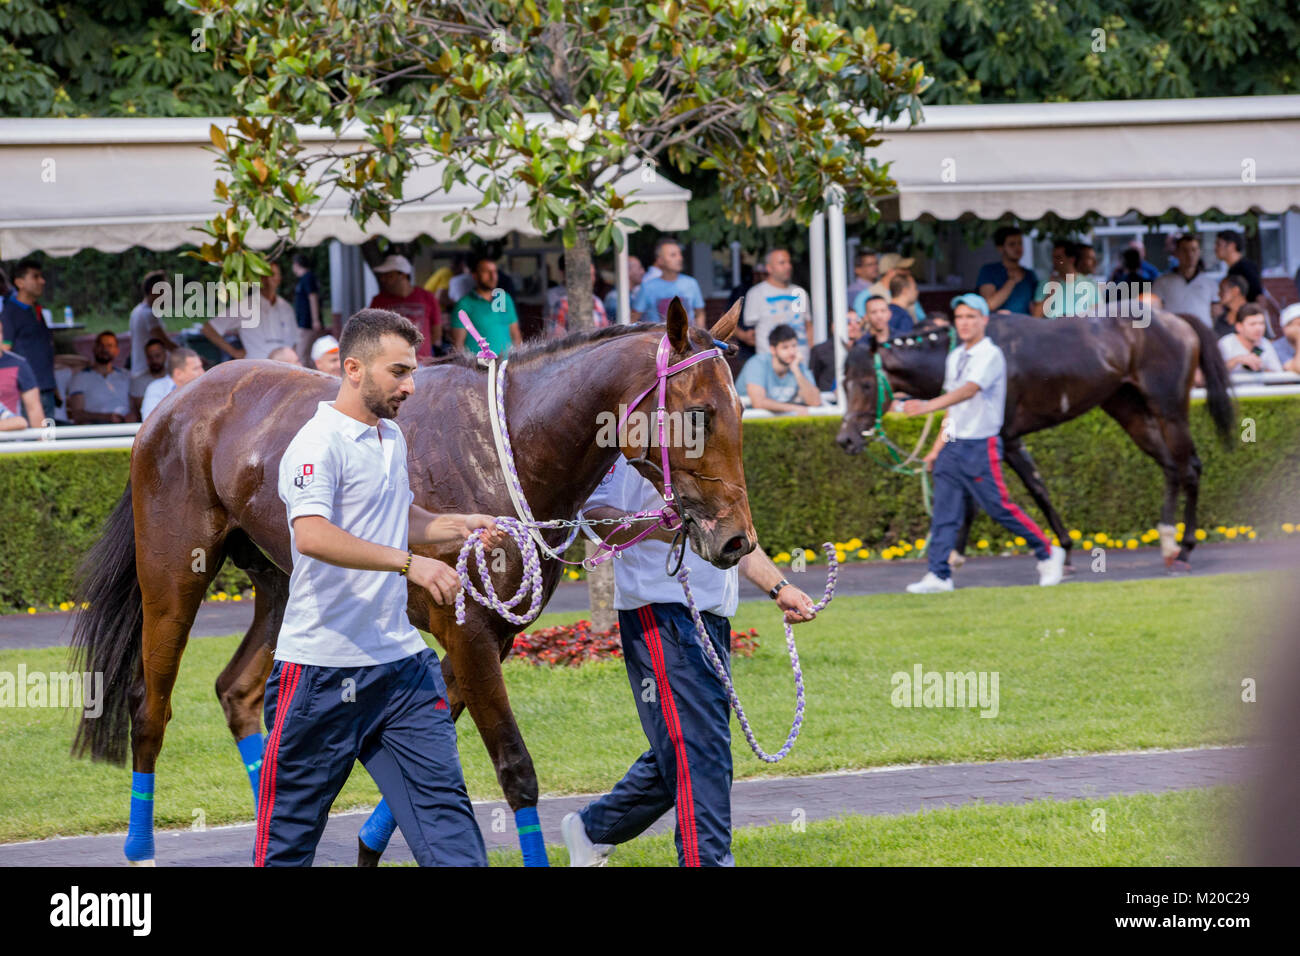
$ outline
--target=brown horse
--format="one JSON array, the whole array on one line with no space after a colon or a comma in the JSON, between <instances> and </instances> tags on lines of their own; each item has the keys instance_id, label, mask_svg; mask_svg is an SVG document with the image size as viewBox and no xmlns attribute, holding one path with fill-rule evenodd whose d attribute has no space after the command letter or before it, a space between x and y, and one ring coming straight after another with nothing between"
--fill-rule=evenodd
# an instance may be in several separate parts
<instances>
[{"instance_id":1,"label":"brown horse","mask_svg":"<svg viewBox=\"0 0 1300 956\"><path fill-rule=\"evenodd\" d=\"M260 733L263 694L288 596L291 553L285 509L277 494L278 465L285 447L322 402L337 396L337 378L262 360L224 363L168 398L140 429L133 447L129 485L85 563L80 600L91 602L77 621L72 650L86 668L105 674L105 713L80 725L73 752L122 763L129 727L135 775L127 858L140 863L152 860L152 776L171 712L170 699L195 613L225 558L246 571L257 590L254 622L215 685L229 727L238 742ZM572 519L619 453L644 460L647 448L598 443L602 422L655 380L655 351L667 333L674 362L731 334L739 314L738 304L708 332L691 329L684 308L675 300L663 325L616 326L515 350L507 368L506 418L523 492L537 520ZM515 514L492 440L484 370L466 355L416 371L415 388L396 419L408 439L410 480L415 502L433 513ZM670 450L674 484L695 551L718 567L731 567L755 546L741 457L741 409L726 361L702 361L669 379L667 405L674 412L704 414L707 442L698 458ZM422 587L410 586L407 609L411 623L433 634L446 651L442 662L453 718L468 708L491 757L501 788L513 810L536 806L539 791L534 767L510 707L501 665L519 628L471 600L463 626ZM513 595L522 577L522 556L509 542L505 571L491 571L497 593ZM562 566L542 555L545 599L554 591ZM455 565L457 551L413 550ZM635 408L653 419L654 391ZM662 489L661 476L651 467L644 475ZM546 539L556 545L563 537L553 529Z\"/></svg>"},{"instance_id":2,"label":"brown horse","mask_svg":"<svg viewBox=\"0 0 1300 956\"><path fill-rule=\"evenodd\" d=\"M1165 496L1160 519L1161 543L1167 567L1185 571L1195 542L1197 499L1201 469L1189 428L1190 394L1198 367L1204 377L1208 408L1218 432L1226 440L1234 421L1228 374L1210 328L1193 318L1153 310L1148 326L1117 316L1044 320L1004 313L991 316L985 333L1003 350L1007 364L1006 413L1002 432L1005 460L1019 476L1068 554L1073 544L1021 439L1025 435L1066 422L1098 406L1111 415L1145 453L1160 465L1165 475ZM866 335L849 351L845 364L847 408L836 442L850 455L864 450L863 436L877 427L880 389L876 373L877 360L891 388L925 400L941 394L950 339L947 329L926 327L883 344ZM1174 542L1176 504L1180 490L1186 495L1184 529L1181 542ZM955 550L964 551L974 513L969 509Z\"/></svg>"}]
</instances>

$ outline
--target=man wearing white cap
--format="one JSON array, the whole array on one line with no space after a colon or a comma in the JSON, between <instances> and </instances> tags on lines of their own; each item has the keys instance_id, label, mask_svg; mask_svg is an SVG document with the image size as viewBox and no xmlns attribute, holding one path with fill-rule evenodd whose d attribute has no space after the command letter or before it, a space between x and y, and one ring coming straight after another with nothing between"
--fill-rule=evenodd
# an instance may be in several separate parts
<instances>
[{"instance_id":1,"label":"man wearing white cap","mask_svg":"<svg viewBox=\"0 0 1300 956\"><path fill-rule=\"evenodd\" d=\"M435 295L412 284L412 265L404 256L390 255L373 270L382 291L371 300L369 308L396 312L411 321L424 337L417 350L417 358L430 358L434 353L434 346L441 343L443 335L441 311Z\"/></svg>"},{"instance_id":2,"label":"man wearing white cap","mask_svg":"<svg viewBox=\"0 0 1300 956\"><path fill-rule=\"evenodd\" d=\"M316 340L311 349L311 359L316 369L341 379L341 366L339 354L339 343L333 336L327 334Z\"/></svg>"}]
</instances>

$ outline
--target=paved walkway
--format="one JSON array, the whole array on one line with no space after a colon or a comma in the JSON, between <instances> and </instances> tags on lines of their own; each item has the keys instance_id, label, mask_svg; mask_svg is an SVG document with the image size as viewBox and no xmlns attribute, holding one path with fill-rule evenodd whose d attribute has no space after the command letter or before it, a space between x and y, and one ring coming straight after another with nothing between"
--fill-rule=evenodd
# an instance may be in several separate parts
<instances>
[{"instance_id":1,"label":"paved walkway","mask_svg":"<svg viewBox=\"0 0 1300 956\"><path fill-rule=\"evenodd\" d=\"M1241 544L1224 542L1198 546L1193 555L1194 576L1300 568L1300 539ZM907 584L919 579L925 572L924 561L900 560L888 562L848 563L839 570L837 596L902 592ZM1066 578L1064 584L1095 583L1169 577L1157 548L1141 548L1134 551L1107 550L1105 573L1092 573L1090 556L1076 552L1076 572ZM0 615L0 649L66 646L71 638L73 613ZM1029 556L972 558L954 577L959 588L1028 585L1036 582L1033 557ZM253 602L209 602L200 609L190 637L222 636L245 633L253 618ZM547 612L584 612L590 607L586 582L560 583L547 606ZM790 573L790 580L818 599L824 591L826 568L824 560L801 574ZM759 600L766 596L742 578L740 600Z\"/></svg>"},{"instance_id":2,"label":"paved walkway","mask_svg":"<svg viewBox=\"0 0 1300 956\"><path fill-rule=\"evenodd\" d=\"M755 779L734 783L732 797L734 827L791 823L800 809L808 821L848 814L875 815L912 813L927 809L972 803L1015 804L1040 799L1100 798L1118 794L1156 793L1246 782L1253 775L1258 749L1233 747L1123 753L1017 761L902 767L801 777ZM188 830L159 831L155 840L160 865L241 866L250 864L253 824L242 824L195 832ZM121 833L0 845L0 866L115 866L123 864ZM368 812L351 812L331 816L316 856L317 865L355 865L357 834ZM489 850L519 847L511 813L502 801L475 803L475 811ZM560 844L560 819L590 801L590 796L544 798L538 809L547 843ZM410 861L412 856L398 832L385 855L385 861ZM675 820L671 810L650 829L651 833L671 831Z\"/></svg>"}]
</instances>

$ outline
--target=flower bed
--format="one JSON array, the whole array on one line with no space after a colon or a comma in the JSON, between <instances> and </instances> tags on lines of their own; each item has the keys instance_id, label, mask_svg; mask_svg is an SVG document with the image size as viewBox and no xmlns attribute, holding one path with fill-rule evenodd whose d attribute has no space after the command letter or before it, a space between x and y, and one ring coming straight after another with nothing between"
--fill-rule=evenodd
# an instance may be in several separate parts
<instances>
[{"instance_id":1,"label":"flower bed","mask_svg":"<svg viewBox=\"0 0 1300 956\"><path fill-rule=\"evenodd\" d=\"M621 658L621 640L617 623L608 631L591 631L591 621L583 619L571 625L562 625L519 634L514 639L512 656L534 665L563 666L577 667L588 661ZM731 630L731 652L733 656L751 657L759 646L759 636L753 628L743 632Z\"/></svg>"}]
</instances>

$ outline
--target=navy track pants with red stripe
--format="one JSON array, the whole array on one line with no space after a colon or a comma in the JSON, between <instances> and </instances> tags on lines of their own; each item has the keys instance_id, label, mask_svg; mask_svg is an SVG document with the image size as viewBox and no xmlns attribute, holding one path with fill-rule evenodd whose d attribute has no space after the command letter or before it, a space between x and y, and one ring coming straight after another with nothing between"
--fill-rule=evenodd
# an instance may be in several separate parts
<instances>
[{"instance_id":1,"label":"navy track pants with red stripe","mask_svg":"<svg viewBox=\"0 0 1300 956\"><path fill-rule=\"evenodd\" d=\"M968 499L972 499L996 521L1013 534L1024 537L1040 561L1050 557L1051 541L1023 510L1010 499L1002 466L1002 439L998 436L979 439L957 439L944 445L934 465L932 519L928 556L929 570L941 579L950 578L951 572L948 557L955 544L967 510Z\"/></svg>"},{"instance_id":2,"label":"navy track pants with red stripe","mask_svg":"<svg viewBox=\"0 0 1300 956\"><path fill-rule=\"evenodd\" d=\"M696 638L690 613L683 604L660 603L618 613L625 664L641 724L651 746L610 792L582 809L580 816L593 843L619 844L637 837L670 809L675 808L678 861L683 866L735 865L731 852L731 783L730 712L725 690ZM723 617L702 611L701 616L715 650L729 669L730 622Z\"/></svg>"},{"instance_id":3,"label":"navy track pants with red stripe","mask_svg":"<svg viewBox=\"0 0 1300 956\"><path fill-rule=\"evenodd\" d=\"M379 786L414 857L421 866L486 866L485 846L466 789L439 661L432 648L382 665L337 668L276 661L266 686L264 710L268 735L261 769L254 866L311 866L331 805L359 759Z\"/></svg>"}]
</instances>

